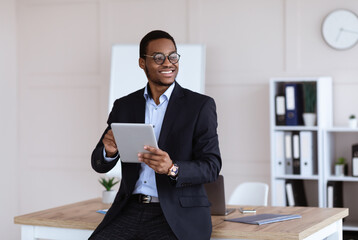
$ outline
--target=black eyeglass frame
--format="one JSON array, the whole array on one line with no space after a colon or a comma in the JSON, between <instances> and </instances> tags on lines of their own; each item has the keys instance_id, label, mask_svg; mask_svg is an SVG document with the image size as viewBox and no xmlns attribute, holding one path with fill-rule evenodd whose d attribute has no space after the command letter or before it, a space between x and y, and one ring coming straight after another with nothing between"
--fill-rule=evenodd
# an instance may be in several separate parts
<instances>
[{"instance_id":1,"label":"black eyeglass frame","mask_svg":"<svg viewBox=\"0 0 358 240\"><path fill-rule=\"evenodd\" d=\"M179 62L180 58L180 54L177 53L177 52L173 52L171 53L167 55L166 55L163 53L156 53L152 55L149 55L143 54L143 56L148 57L149 57L153 58L154 62L159 65L162 65L165 61L166 57L168 59L170 63L175 64ZM164 56L163 61L160 63L158 63L155 59L155 57L158 55ZM175 54L179 57L178 58L176 62L172 62L170 58L171 54L172 55Z\"/></svg>"}]
</instances>

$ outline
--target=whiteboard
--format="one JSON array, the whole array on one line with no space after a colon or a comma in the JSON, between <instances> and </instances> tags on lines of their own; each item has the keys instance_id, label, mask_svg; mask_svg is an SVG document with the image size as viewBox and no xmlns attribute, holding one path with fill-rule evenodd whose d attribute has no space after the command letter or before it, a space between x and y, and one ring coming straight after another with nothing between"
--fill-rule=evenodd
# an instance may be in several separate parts
<instances>
[{"instance_id":1,"label":"whiteboard","mask_svg":"<svg viewBox=\"0 0 358 240\"><path fill-rule=\"evenodd\" d=\"M145 73L139 66L139 45L117 44L112 47L110 84L109 91L109 100L108 111L110 112L112 109L114 101L119 98L127 95L146 86L147 80ZM180 55L179 70L176 80L182 87L187 88L193 91L201 93L205 93L205 68L206 50L204 45L194 44L177 44L177 51ZM114 177L121 178L121 165L119 161L118 164L110 171L106 175L110 177Z\"/></svg>"}]
</instances>

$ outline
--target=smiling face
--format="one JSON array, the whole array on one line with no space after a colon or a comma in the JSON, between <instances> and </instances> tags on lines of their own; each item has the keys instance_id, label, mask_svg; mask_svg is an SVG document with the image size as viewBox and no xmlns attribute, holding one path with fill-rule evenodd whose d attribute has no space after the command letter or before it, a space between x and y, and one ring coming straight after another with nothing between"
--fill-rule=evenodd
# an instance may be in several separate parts
<instances>
[{"instance_id":1,"label":"smiling face","mask_svg":"<svg viewBox=\"0 0 358 240\"><path fill-rule=\"evenodd\" d=\"M139 63L140 67L144 70L148 79L151 89L161 87L166 89L174 82L179 70L179 63L173 64L169 61L167 56L163 64L159 65L155 62L153 58L147 56L147 57L139 59ZM164 38L153 40L148 44L146 51L146 55L152 56L157 53L162 53L166 56L176 51L175 45L171 40Z\"/></svg>"}]
</instances>

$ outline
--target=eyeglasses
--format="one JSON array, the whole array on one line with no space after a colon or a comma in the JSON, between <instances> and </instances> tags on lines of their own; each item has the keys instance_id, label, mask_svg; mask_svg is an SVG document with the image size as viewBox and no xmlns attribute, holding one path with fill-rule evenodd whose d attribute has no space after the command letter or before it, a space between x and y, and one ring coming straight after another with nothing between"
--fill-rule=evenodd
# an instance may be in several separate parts
<instances>
[{"instance_id":1,"label":"eyeglasses","mask_svg":"<svg viewBox=\"0 0 358 240\"><path fill-rule=\"evenodd\" d=\"M178 53L174 52L166 56L165 54L161 53L156 53L153 55L152 56L148 55L142 55L144 56L153 58L156 64L161 65L164 63L166 58L168 58L169 62L173 64L179 63L178 62L180 58L180 55Z\"/></svg>"}]
</instances>

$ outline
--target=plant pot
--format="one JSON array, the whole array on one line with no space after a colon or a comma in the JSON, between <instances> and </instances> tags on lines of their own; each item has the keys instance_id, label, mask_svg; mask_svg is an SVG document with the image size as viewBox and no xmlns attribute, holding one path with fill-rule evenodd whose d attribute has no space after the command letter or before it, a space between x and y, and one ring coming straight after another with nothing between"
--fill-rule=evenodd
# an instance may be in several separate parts
<instances>
[{"instance_id":1,"label":"plant pot","mask_svg":"<svg viewBox=\"0 0 358 240\"><path fill-rule=\"evenodd\" d=\"M345 174L344 175L345 171L345 165L343 164L336 164L335 167L335 175L338 176L344 176Z\"/></svg>"},{"instance_id":2,"label":"plant pot","mask_svg":"<svg viewBox=\"0 0 358 240\"><path fill-rule=\"evenodd\" d=\"M356 128L357 126L357 119L355 118L353 119L349 119L349 127L352 128Z\"/></svg>"},{"instance_id":3,"label":"plant pot","mask_svg":"<svg viewBox=\"0 0 358 240\"><path fill-rule=\"evenodd\" d=\"M303 113L303 117L304 125L307 126L315 126L316 124L316 113Z\"/></svg>"},{"instance_id":4,"label":"plant pot","mask_svg":"<svg viewBox=\"0 0 358 240\"><path fill-rule=\"evenodd\" d=\"M116 196L117 193L118 192L113 190L109 191L104 190L102 194L102 202L106 204L110 204L113 203L114 200Z\"/></svg>"}]
</instances>

